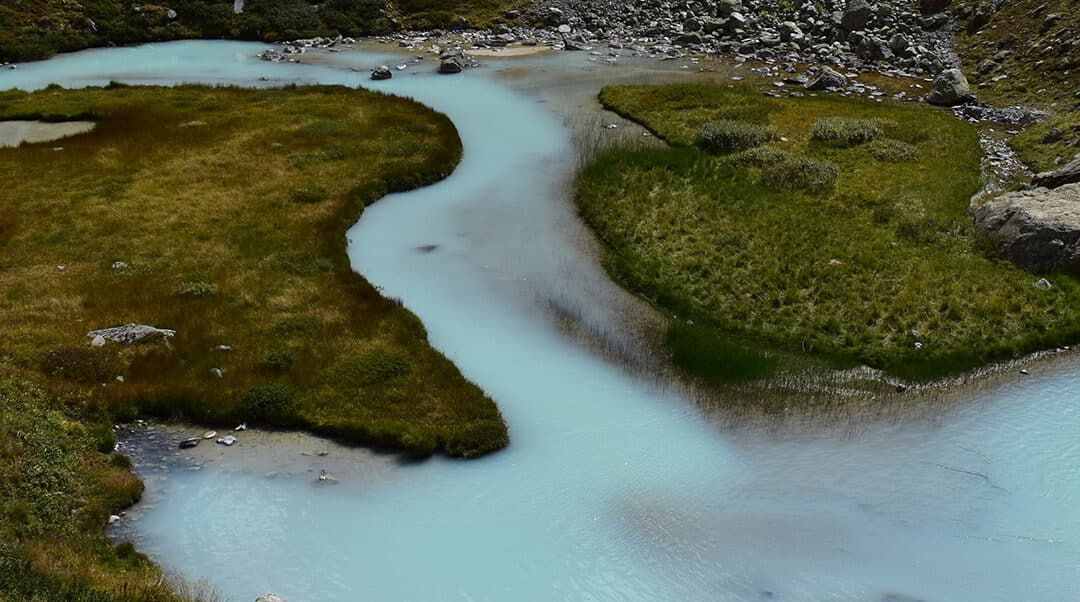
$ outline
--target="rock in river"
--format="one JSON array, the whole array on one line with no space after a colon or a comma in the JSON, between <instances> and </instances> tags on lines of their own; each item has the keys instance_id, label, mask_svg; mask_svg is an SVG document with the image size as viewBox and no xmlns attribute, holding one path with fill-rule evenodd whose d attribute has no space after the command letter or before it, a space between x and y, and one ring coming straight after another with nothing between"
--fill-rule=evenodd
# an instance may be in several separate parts
<instances>
[{"instance_id":1,"label":"rock in river","mask_svg":"<svg viewBox=\"0 0 1080 602\"><path fill-rule=\"evenodd\" d=\"M815 78L805 85L805 88L809 90L824 90L832 88L844 88L847 84L847 78L838 72L826 66L821 68Z\"/></svg>"},{"instance_id":2,"label":"rock in river","mask_svg":"<svg viewBox=\"0 0 1080 602\"><path fill-rule=\"evenodd\" d=\"M994 242L1001 257L1026 270L1037 272L1057 270L1080 276L1080 182L1053 189L1041 188L1004 194L989 201L975 210L975 226L977 231Z\"/></svg>"},{"instance_id":3,"label":"rock in river","mask_svg":"<svg viewBox=\"0 0 1080 602\"><path fill-rule=\"evenodd\" d=\"M272 593L268 593L258 597L254 602L287 602L284 598Z\"/></svg>"},{"instance_id":4,"label":"rock in river","mask_svg":"<svg viewBox=\"0 0 1080 602\"><path fill-rule=\"evenodd\" d=\"M200 439L197 437L193 437L182 440L179 444L180 449L186 449L196 447L199 443Z\"/></svg>"},{"instance_id":5,"label":"rock in river","mask_svg":"<svg viewBox=\"0 0 1080 602\"><path fill-rule=\"evenodd\" d=\"M383 80L387 80L392 78L393 74L390 68L386 65L380 65L372 69L371 75L371 79L376 81Z\"/></svg>"}]
</instances>

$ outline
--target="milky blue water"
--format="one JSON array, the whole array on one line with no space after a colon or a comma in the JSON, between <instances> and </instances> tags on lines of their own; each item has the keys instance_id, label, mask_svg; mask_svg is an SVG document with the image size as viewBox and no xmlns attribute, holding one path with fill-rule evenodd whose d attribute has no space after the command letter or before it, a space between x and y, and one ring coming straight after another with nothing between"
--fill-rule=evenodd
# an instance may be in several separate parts
<instances>
[{"instance_id":1,"label":"milky blue water","mask_svg":"<svg viewBox=\"0 0 1080 602\"><path fill-rule=\"evenodd\" d=\"M349 234L354 269L421 316L435 345L496 400L511 428L511 448L472 463L439 459L405 466L388 457L372 459L378 477L345 479L335 487L315 487L309 475L283 477L221 466L174 474L155 486L157 503L134 524L140 546L165 566L207 581L238 601L272 590L291 600L882 600L886 599L1044 601L1080 599L1080 365L1073 359L971 397L929 424L868 426L852 438L830 433L743 430L720 432L687 400L658 390L589 353L564 335L545 309L552 298L602 317L621 302L593 261L580 255L564 182L574 163L569 133L546 105L510 89L491 66L449 78L430 75L428 66L371 87L411 96L451 116L466 146L463 163L449 179L428 188L387 197L369 209ZM55 81L72 87L114 80L167 84L181 81L265 85L320 82L369 85L346 67L401 62L400 55L369 53L331 55L323 65L266 64L253 57L263 46L228 42L183 42L72 54L0 74L0 87L38 88ZM592 69L583 59L537 58L516 64Z\"/></svg>"}]
</instances>

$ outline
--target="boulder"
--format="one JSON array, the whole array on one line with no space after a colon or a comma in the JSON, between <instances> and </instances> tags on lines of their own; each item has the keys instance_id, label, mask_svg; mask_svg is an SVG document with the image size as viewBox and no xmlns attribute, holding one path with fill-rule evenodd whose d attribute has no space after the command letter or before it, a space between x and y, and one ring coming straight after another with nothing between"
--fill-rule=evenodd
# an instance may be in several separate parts
<instances>
[{"instance_id":1,"label":"boulder","mask_svg":"<svg viewBox=\"0 0 1080 602\"><path fill-rule=\"evenodd\" d=\"M716 5L716 15L725 18L730 16L734 13L742 11L743 7L741 0L720 0Z\"/></svg>"},{"instance_id":2,"label":"boulder","mask_svg":"<svg viewBox=\"0 0 1080 602\"><path fill-rule=\"evenodd\" d=\"M822 67L819 71L816 77L805 85L806 90L825 90L831 88L844 88L847 84L847 78L838 72L828 67Z\"/></svg>"},{"instance_id":3,"label":"boulder","mask_svg":"<svg viewBox=\"0 0 1080 602\"><path fill-rule=\"evenodd\" d=\"M126 345L162 341L177 334L174 330L162 329L133 323L121 326L91 331L85 335L95 341L100 337L105 340L109 340Z\"/></svg>"},{"instance_id":4,"label":"boulder","mask_svg":"<svg viewBox=\"0 0 1080 602\"><path fill-rule=\"evenodd\" d=\"M1080 277L1080 182L1053 189L1041 188L1004 194L989 201L975 210L975 227L978 233L995 243L999 256L1026 270L1034 272L1063 271Z\"/></svg>"},{"instance_id":5,"label":"boulder","mask_svg":"<svg viewBox=\"0 0 1080 602\"><path fill-rule=\"evenodd\" d=\"M952 0L919 0L919 9L924 14L932 14L944 11L949 8L952 3Z\"/></svg>"},{"instance_id":6,"label":"boulder","mask_svg":"<svg viewBox=\"0 0 1080 602\"><path fill-rule=\"evenodd\" d=\"M971 87L963 74L959 69L953 68L942 71L934 80L930 92L927 97L928 103L940 106L954 106L972 98Z\"/></svg>"},{"instance_id":7,"label":"boulder","mask_svg":"<svg viewBox=\"0 0 1080 602\"><path fill-rule=\"evenodd\" d=\"M1034 178L1032 183L1035 187L1052 188L1056 188L1066 185L1080 182L1080 152L1069 163L1056 170L1037 174Z\"/></svg>"},{"instance_id":8,"label":"boulder","mask_svg":"<svg viewBox=\"0 0 1080 602\"><path fill-rule=\"evenodd\" d=\"M373 68L371 72L371 79L378 81L391 79L393 75L391 69L386 65L380 65Z\"/></svg>"},{"instance_id":9,"label":"boulder","mask_svg":"<svg viewBox=\"0 0 1080 602\"><path fill-rule=\"evenodd\" d=\"M442 74L453 74L460 73L463 67L460 61L452 59L441 60L438 72Z\"/></svg>"},{"instance_id":10,"label":"boulder","mask_svg":"<svg viewBox=\"0 0 1080 602\"><path fill-rule=\"evenodd\" d=\"M846 5L841 17L841 27L845 30L851 32L864 30L868 24L873 15L873 10L869 3L864 0L847 0Z\"/></svg>"}]
</instances>

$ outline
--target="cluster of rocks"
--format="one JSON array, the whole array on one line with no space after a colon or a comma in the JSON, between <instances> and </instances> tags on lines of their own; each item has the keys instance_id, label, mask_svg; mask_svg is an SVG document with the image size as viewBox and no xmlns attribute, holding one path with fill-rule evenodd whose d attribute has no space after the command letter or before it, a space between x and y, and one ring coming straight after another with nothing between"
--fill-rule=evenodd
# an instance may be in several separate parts
<instances>
[{"instance_id":1,"label":"cluster of rocks","mask_svg":"<svg viewBox=\"0 0 1080 602\"><path fill-rule=\"evenodd\" d=\"M985 203L974 210L976 231L995 243L999 256L1026 270L1034 272L1062 271L1080 277L1080 153L1070 163L1055 171L1036 175L1031 189L1003 194ZM1049 288L1050 283L1039 281L1039 288Z\"/></svg>"},{"instance_id":2,"label":"cluster of rocks","mask_svg":"<svg viewBox=\"0 0 1080 602\"><path fill-rule=\"evenodd\" d=\"M95 347L102 347L108 340L125 345L164 341L176 334L175 330L157 328L151 326L131 323L126 325L90 331L86 336L91 339L91 345Z\"/></svg>"},{"instance_id":3,"label":"cluster of rocks","mask_svg":"<svg viewBox=\"0 0 1080 602\"><path fill-rule=\"evenodd\" d=\"M701 54L735 53L752 59L826 63L850 69L869 69L885 64L911 72L936 74L956 62L949 49L949 14L927 9L930 14L915 10L909 0L882 0L872 3L862 0L709 0L642 0L630 3L619 0L538 0L530 11L510 11L505 17L509 24L471 35L474 45L497 47L514 43L547 45L568 50L586 50L599 45L618 49L627 48L649 56L676 58L688 53Z\"/></svg>"},{"instance_id":4,"label":"cluster of rocks","mask_svg":"<svg viewBox=\"0 0 1080 602\"><path fill-rule=\"evenodd\" d=\"M300 39L279 43L277 48L269 48L258 55L260 59L270 62L295 62L297 57L310 49L324 49L334 53L342 50L339 46L350 46L355 44L355 39L339 35L334 38L327 38L319 37L308 39Z\"/></svg>"}]
</instances>

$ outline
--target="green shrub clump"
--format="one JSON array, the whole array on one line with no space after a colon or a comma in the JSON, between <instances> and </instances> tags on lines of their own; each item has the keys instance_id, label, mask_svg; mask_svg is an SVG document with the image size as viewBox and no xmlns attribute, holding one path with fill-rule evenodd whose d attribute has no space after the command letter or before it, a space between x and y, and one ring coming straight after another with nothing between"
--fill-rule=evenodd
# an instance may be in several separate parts
<instances>
[{"instance_id":1,"label":"green shrub clump","mask_svg":"<svg viewBox=\"0 0 1080 602\"><path fill-rule=\"evenodd\" d=\"M66 347L48 351L45 355L42 364L43 372L48 376L85 384L95 384L111 381L118 375L123 374L125 366L123 360L117 353L103 349Z\"/></svg>"},{"instance_id":2,"label":"green shrub clump","mask_svg":"<svg viewBox=\"0 0 1080 602\"><path fill-rule=\"evenodd\" d=\"M872 118L825 117L818 120L812 125L811 136L813 140L837 147L848 148L869 142L881 136L885 128L891 125L887 120Z\"/></svg>"},{"instance_id":3,"label":"green shrub clump","mask_svg":"<svg viewBox=\"0 0 1080 602\"><path fill-rule=\"evenodd\" d=\"M213 282L201 281L190 281L181 283L177 290L177 297L184 298L202 298L213 297L217 295L219 288L217 284Z\"/></svg>"},{"instance_id":4,"label":"green shrub clump","mask_svg":"<svg viewBox=\"0 0 1080 602\"><path fill-rule=\"evenodd\" d=\"M731 165L735 167L752 167L760 169L777 164L790 159L792 155L785 151L769 146L763 146L745 150L731 155L728 160Z\"/></svg>"},{"instance_id":5,"label":"green shrub clump","mask_svg":"<svg viewBox=\"0 0 1080 602\"><path fill-rule=\"evenodd\" d=\"M275 419L288 418L294 416L297 408L297 404L294 393L288 386L280 383L271 383L252 386L240 401L238 409L248 419Z\"/></svg>"},{"instance_id":6,"label":"green shrub clump","mask_svg":"<svg viewBox=\"0 0 1080 602\"><path fill-rule=\"evenodd\" d=\"M917 148L910 144L896 140L890 139L879 139L873 141L867 145L865 150L873 157L878 160L891 163L898 163L917 162L920 158Z\"/></svg>"},{"instance_id":7,"label":"green shrub clump","mask_svg":"<svg viewBox=\"0 0 1080 602\"><path fill-rule=\"evenodd\" d=\"M771 131L766 126L737 120L716 120L707 122L699 128L696 138L696 144L704 150L716 153L724 153L747 149L761 145L773 138Z\"/></svg>"},{"instance_id":8,"label":"green shrub clump","mask_svg":"<svg viewBox=\"0 0 1080 602\"><path fill-rule=\"evenodd\" d=\"M832 190L839 175L839 170L838 166L828 161L802 156L792 156L780 161L762 167L761 181L766 186L773 189L786 192L801 191L816 193Z\"/></svg>"},{"instance_id":9,"label":"green shrub clump","mask_svg":"<svg viewBox=\"0 0 1080 602\"><path fill-rule=\"evenodd\" d=\"M295 363L296 359L295 353L289 349L277 349L266 354L261 364L263 368L271 372L280 373L289 371Z\"/></svg>"},{"instance_id":10,"label":"green shrub clump","mask_svg":"<svg viewBox=\"0 0 1080 602\"><path fill-rule=\"evenodd\" d=\"M296 203L303 204L319 203L328 199L329 195L325 188L319 187L304 187L293 190L292 197L292 201Z\"/></svg>"}]
</instances>

